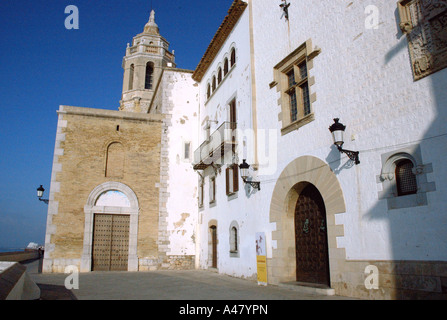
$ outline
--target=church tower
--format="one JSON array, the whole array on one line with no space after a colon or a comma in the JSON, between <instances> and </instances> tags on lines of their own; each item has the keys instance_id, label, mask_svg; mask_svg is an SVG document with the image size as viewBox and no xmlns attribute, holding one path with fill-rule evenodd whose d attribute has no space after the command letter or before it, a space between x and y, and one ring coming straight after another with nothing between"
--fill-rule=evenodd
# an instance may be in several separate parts
<instances>
[{"instance_id":1,"label":"church tower","mask_svg":"<svg viewBox=\"0 0 447 320\"><path fill-rule=\"evenodd\" d=\"M169 52L169 43L160 35L158 26L155 22L155 13L152 9L148 23L144 26L144 31L133 38L132 46L128 44L123 62L124 75L123 80L123 92L119 110L123 111L143 113L161 113L155 101L156 96L156 92L163 73L163 68L168 67L175 67L175 60L174 53Z\"/></svg>"}]
</instances>

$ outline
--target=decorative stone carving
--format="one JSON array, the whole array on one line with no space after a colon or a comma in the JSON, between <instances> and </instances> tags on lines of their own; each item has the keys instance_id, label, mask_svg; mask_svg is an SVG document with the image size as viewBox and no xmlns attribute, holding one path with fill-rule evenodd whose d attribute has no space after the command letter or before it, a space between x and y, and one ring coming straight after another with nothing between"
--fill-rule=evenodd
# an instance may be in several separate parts
<instances>
[{"instance_id":1,"label":"decorative stone carving","mask_svg":"<svg viewBox=\"0 0 447 320\"><path fill-rule=\"evenodd\" d=\"M401 0L398 4L400 19L400 27L403 33L407 35L414 80L418 80L447 67L447 0Z\"/></svg>"}]
</instances>

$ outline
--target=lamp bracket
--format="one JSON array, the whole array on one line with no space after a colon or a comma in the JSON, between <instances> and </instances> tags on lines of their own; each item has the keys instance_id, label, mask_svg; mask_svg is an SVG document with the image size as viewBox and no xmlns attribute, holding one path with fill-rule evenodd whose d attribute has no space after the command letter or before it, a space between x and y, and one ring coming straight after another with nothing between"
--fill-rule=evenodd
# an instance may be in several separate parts
<instances>
[{"instance_id":1,"label":"lamp bracket","mask_svg":"<svg viewBox=\"0 0 447 320\"><path fill-rule=\"evenodd\" d=\"M49 204L49 200L47 199L43 199L39 198L39 201L41 201L45 203L45 204Z\"/></svg>"},{"instance_id":2,"label":"lamp bracket","mask_svg":"<svg viewBox=\"0 0 447 320\"><path fill-rule=\"evenodd\" d=\"M260 191L260 182L258 181L249 181L246 179L243 180L245 184L250 184L251 187Z\"/></svg>"},{"instance_id":3,"label":"lamp bracket","mask_svg":"<svg viewBox=\"0 0 447 320\"><path fill-rule=\"evenodd\" d=\"M357 151L353 151L344 149L340 146L338 146L338 150L342 153L344 153L348 156L350 160L355 162L356 166L357 165L360 163L359 158L359 152Z\"/></svg>"}]
</instances>

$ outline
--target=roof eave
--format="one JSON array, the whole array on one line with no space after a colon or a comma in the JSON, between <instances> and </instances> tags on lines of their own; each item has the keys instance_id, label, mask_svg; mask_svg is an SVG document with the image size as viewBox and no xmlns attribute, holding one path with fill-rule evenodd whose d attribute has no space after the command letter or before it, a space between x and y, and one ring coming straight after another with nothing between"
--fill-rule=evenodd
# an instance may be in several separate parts
<instances>
[{"instance_id":1,"label":"roof eave","mask_svg":"<svg viewBox=\"0 0 447 320\"><path fill-rule=\"evenodd\" d=\"M248 4L241 0L234 0L229 10L227 15L218 29L210 43L206 51L195 70L192 76L192 79L198 82L200 82L219 51L225 42L227 38L232 31L234 27L239 20L246 8Z\"/></svg>"}]
</instances>

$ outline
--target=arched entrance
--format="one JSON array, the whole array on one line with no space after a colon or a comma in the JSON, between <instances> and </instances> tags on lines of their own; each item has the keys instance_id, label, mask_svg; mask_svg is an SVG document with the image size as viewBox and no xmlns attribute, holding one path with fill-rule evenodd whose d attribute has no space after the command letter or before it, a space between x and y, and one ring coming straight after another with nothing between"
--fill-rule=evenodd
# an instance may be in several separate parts
<instances>
[{"instance_id":1,"label":"arched entrance","mask_svg":"<svg viewBox=\"0 0 447 320\"><path fill-rule=\"evenodd\" d=\"M300 208L306 206L305 202L314 201L314 211L324 207L317 216L325 216L326 220L327 248L323 250L328 256L328 273L332 278L324 280L327 284L333 282L345 261L346 257L344 250L337 247L337 237L344 237L343 225L336 225L335 214L346 212L343 192L336 176L327 163L313 156L303 156L294 160L286 166L278 178L273 191L270 207L270 222L276 227L272 232L272 251L267 260L268 282L274 284L297 281L310 282L309 278L299 278L304 272L297 270L297 250L307 245L297 243L297 233L305 231L310 227L311 219L302 213ZM298 205L298 216L300 220L295 228L295 220L297 205ZM321 221L313 221L313 227L321 227ZM310 188L306 192L305 190L311 184L317 191L319 196ZM316 283L323 281L310 279ZM305 227L306 219L310 219ZM312 248L315 244L307 244ZM314 258L308 256L307 260Z\"/></svg>"},{"instance_id":2,"label":"arched entrance","mask_svg":"<svg viewBox=\"0 0 447 320\"><path fill-rule=\"evenodd\" d=\"M295 209L295 239L296 269L296 281L330 286L329 269L329 262L327 236L327 231L326 212L324 202L319 192L314 185L307 183L298 198Z\"/></svg>"},{"instance_id":3,"label":"arched entrance","mask_svg":"<svg viewBox=\"0 0 447 320\"><path fill-rule=\"evenodd\" d=\"M89 272L93 270L113 271L117 270L130 271L138 271L137 243L138 229L138 219L139 209L138 200L134 192L127 186L118 182L107 182L96 187L90 194L84 209L85 217L83 254L81 260L81 272Z\"/></svg>"},{"instance_id":4,"label":"arched entrance","mask_svg":"<svg viewBox=\"0 0 447 320\"><path fill-rule=\"evenodd\" d=\"M217 268L218 266L218 259L217 248L218 244L217 225L217 221L215 220L210 220L208 224L208 266L211 268Z\"/></svg>"},{"instance_id":5,"label":"arched entrance","mask_svg":"<svg viewBox=\"0 0 447 320\"><path fill-rule=\"evenodd\" d=\"M92 249L92 271L127 271L128 267L129 235L130 215L106 214L94 214L93 240Z\"/></svg>"},{"instance_id":6,"label":"arched entrance","mask_svg":"<svg viewBox=\"0 0 447 320\"><path fill-rule=\"evenodd\" d=\"M210 227L211 245L211 267L213 268L217 268L217 228L216 226L212 226Z\"/></svg>"}]
</instances>

